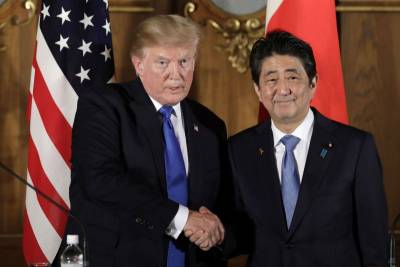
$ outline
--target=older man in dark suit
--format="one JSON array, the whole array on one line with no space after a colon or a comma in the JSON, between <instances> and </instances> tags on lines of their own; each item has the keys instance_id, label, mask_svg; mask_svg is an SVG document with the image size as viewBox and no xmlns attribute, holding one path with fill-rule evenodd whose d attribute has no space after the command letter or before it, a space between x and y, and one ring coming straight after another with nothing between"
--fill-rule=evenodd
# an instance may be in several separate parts
<instances>
[{"instance_id":1,"label":"older man in dark suit","mask_svg":"<svg viewBox=\"0 0 400 267\"><path fill-rule=\"evenodd\" d=\"M387 266L387 212L380 161L372 136L367 132L329 120L309 105L317 89L316 66L311 46L287 32L278 31L269 33L255 43L251 53L251 68L255 91L272 118L232 137L229 142L229 153L234 179L237 206L239 214L233 228L236 235L236 243L242 252L250 253L248 266L289 267L313 267L330 266L334 267Z\"/></svg>"},{"instance_id":2,"label":"older man in dark suit","mask_svg":"<svg viewBox=\"0 0 400 267\"><path fill-rule=\"evenodd\" d=\"M80 96L73 130L72 165L72 180L70 189L71 211L84 223L87 233L90 265L96 267L125 267L140 266L147 267L220 266L212 247L224 239L224 229L217 216L212 213L216 209L226 157L226 130L223 121L202 105L186 98L192 83L200 31L197 25L190 20L176 15L161 15L142 21L133 37L134 41L131 52L131 59L138 77L132 82L121 84L112 84L84 92ZM196 233L196 244L191 244L183 233L190 235Z\"/></svg>"}]
</instances>

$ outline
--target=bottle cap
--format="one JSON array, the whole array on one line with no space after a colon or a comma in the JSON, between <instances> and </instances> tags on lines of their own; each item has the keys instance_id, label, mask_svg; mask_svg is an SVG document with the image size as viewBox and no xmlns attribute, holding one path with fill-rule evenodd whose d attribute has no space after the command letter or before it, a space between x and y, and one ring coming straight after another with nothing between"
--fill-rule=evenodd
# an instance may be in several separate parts
<instances>
[{"instance_id":1,"label":"bottle cap","mask_svg":"<svg viewBox=\"0 0 400 267\"><path fill-rule=\"evenodd\" d=\"M79 236L77 235L67 235L67 244L70 245L75 245L79 244Z\"/></svg>"}]
</instances>

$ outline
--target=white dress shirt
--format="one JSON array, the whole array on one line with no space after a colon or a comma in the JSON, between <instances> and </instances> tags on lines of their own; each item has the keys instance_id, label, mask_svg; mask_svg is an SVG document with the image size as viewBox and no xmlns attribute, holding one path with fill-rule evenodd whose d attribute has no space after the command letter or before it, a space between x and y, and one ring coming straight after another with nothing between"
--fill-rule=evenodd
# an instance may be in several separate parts
<instances>
[{"instance_id":1,"label":"white dress shirt","mask_svg":"<svg viewBox=\"0 0 400 267\"><path fill-rule=\"evenodd\" d=\"M172 114L170 119L173 125L174 131L179 143L183 158L186 172L186 178L188 174L188 156L186 139L184 127L184 123L180 103L179 103L171 107L175 110ZM183 230L188 218L189 212L188 208L180 204L178 211L174 218L171 222L167 229L166 234L176 239L177 239L180 234ZM150 97L150 98L156 109L158 111L162 106L159 102Z\"/></svg>"},{"instance_id":2,"label":"white dress shirt","mask_svg":"<svg viewBox=\"0 0 400 267\"><path fill-rule=\"evenodd\" d=\"M313 130L314 120L314 115L310 108L308 112L302 123L290 134L299 138L300 140L294 150L294 155L296 159L297 164L301 183L303 176L306 161L310 144L312 134ZM280 139L288 134L279 130L271 119L271 127L273 135L276 163L278 171L279 180L282 181L281 175L282 163L283 155L284 157L285 147Z\"/></svg>"}]
</instances>

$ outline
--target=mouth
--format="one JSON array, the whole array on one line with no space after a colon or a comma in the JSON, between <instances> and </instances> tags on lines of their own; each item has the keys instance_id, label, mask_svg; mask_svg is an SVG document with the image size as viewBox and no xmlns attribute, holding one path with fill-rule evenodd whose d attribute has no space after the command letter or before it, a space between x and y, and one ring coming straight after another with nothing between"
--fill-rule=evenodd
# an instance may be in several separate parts
<instances>
[{"instance_id":1,"label":"mouth","mask_svg":"<svg viewBox=\"0 0 400 267\"><path fill-rule=\"evenodd\" d=\"M286 100L275 100L274 103L277 104L287 104L295 102L295 99L288 99Z\"/></svg>"},{"instance_id":2,"label":"mouth","mask_svg":"<svg viewBox=\"0 0 400 267\"><path fill-rule=\"evenodd\" d=\"M176 86L168 86L167 89L173 92L180 91L184 90L184 86L180 85Z\"/></svg>"}]
</instances>

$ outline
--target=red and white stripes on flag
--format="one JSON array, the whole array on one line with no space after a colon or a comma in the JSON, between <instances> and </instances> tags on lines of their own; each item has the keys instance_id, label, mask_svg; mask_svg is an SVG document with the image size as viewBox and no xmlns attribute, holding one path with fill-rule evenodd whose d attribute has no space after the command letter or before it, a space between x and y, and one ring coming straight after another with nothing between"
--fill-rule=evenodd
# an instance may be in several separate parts
<instances>
[{"instance_id":1,"label":"red and white stripes on flag","mask_svg":"<svg viewBox=\"0 0 400 267\"><path fill-rule=\"evenodd\" d=\"M335 0L267 0L266 21L266 32L278 29L284 30L289 32L309 43L312 47L316 61L318 78L316 94L311 104L317 108L324 115L334 120L344 123L348 123L348 118L344 85L342 72L336 18ZM260 109L259 120L265 119L267 112Z\"/></svg>"},{"instance_id":2,"label":"red and white stripes on flag","mask_svg":"<svg viewBox=\"0 0 400 267\"><path fill-rule=\"evenodd\" d=\"M77 106L79 91L99 83L105 83L112 78L114 71L111 47L111 36L108 15L108 0L98 1L76 1L44 0L38 25L35 55L33 60L28 108L28 118L30 125L30 133L28 145L28 152L27 181L32 184L67 209L70 209L69 192L71 169L71 145L72 127ZM26 194L26 204L24 224L23 249L26 263L41 262L53 262L63 238L68 216L57 207L37 194L31 189L27 187Z\"/></svg>"},{"instance_id":3,"label":"red and white stripes on flag","mask_svg":"<svg viewBox=\"0 0 400 267\"><path fill-rule=\"evenodd\" d=\"M30 136L28 146L28 160L27 181L39 188L67 209L69 208L68 188L70 183L70 166L69 159L71 154L70 150L71 144L72 127L78 96L65 79L62 71L54 59L44 39L40 28L38 27L36 55L33 62L30 95ZM23 242L24 254L28 262L44 262L53 260L61 243L67 219L67 215L41 197L37 196L31 189L27 189L26 196L26 211L24 225L24 237Z\"/></svg>"}]
</instances>

